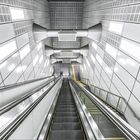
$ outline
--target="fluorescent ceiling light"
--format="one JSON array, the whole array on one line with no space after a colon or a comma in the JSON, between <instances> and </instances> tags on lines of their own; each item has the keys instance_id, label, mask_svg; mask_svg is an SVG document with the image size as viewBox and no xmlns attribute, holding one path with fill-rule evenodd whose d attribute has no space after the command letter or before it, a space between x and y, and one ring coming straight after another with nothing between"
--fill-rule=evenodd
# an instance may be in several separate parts
<instances>
[{"instance_id":1,"label":"fluorescent ceiling light","mask_svg":"<svg viewBox=\"0 0 140 140\"><path fill-rule=\"evenodd\" d=\"M13 20L20 20L24 19L24 10L20 8L18 8L10 7L11 16Z\"/></svg>"},{"instance_id":2,"label":"fluorescent ceiling light","mask_svg":"<svg viewBox=\"0 0 140 140\"><path fill-rule=\"evenodd\" d=\"M24 71L26 71L24 70L28 67L26 65L22 65L23 72Z\"/></svg>"},{"instance_id":3,"label":"fluorescent ceiling light","mask_svg":"<svg viewBox=\"0 0 140 140\"><path fill-rule=\"evenodd\" d=\"M44 67L46 67L47 63L47 59L45 63L44 62Z\"/></svg>"},{"instance_id":4,"label":"fluorescent ceiling light","mask_svg":"<svg viewBox=\"0 0 140 140\"><path fill-rule=\"evenodd\" d=\"M126 66L124 65L129 65L133 67L136 65L133 61L129 59L120 58L117 60L121 65Z\"/></svg>"},{"instance_id":5,"label":"fluorescent ceiling light","mask_svg":"<svg viewBox=\"0 0 140 140\"><path fill-rule=\"evenodd\" d=\"M4 68L7 64L7 61L6 61L1 64L0 65L0 69Z\"/></svg>"},{"instance_id":6,"label":"fluorescent ceiling light","mask_svg":"<svg viewBox=\"0 0 140 140\"><path fill-rule=\"evenodd\" d=\"M90 68L90 64L88 59L86 59L87 64Z\"/></svg>"},{"instance_id":7,"label":"fluorescent ceiling light","mask_svg":"<svg viewBox=\"0 0 140 140\"><path fill-rule=\"evenodd\" d=\"M12 53L17 50L17 48L15 40L12 41L0 46L0 61L8 56Z\"/></svg>"},{"instance_id":8,"label":"fluorescent ceiling light","mask_svg":"<svg viewBox=\"0 0 140 140\"><path fill-rule=\"evenodd\" d=\"M116 58L117 54L117 49L116 49L110 45L108 44L106 44L106 50L105 48L106 52L107 52L114 58Z\"/></svg>"},{"instance_id":9,"label":"fluorescent ceiling light","mask_svg":"<svg viewBox=\"0 0 140 140\"><path fill-rule=\"evenodd\" d=\"M18 55L18 53L15 53L12 57L12 58L16 58Z\"/></svg>"},{"instance_id":10,"label":"fluorescent ceiling light","mask_svg":"<svg viewBox=\"0 0 140 140\"><path fill-rule=\"evenodd\" d=\"M37 46L37 50L39 51L42 47L42 42L40 42Z\"/></svg>"},{"instance_id":11,"label":"fluorescent ceiling light","mask_svg":"<svg viewBox=\"0 0 140 140\"><path fill-rule=\"evenodd\" d=\"M14 65L16 64L12 64L8 67L8 71L11 71L9 72L13 71L16 66Z\"/></svg>"},{"instance_id":12,"label":"fluorescent ceiling light","mask_svg":"<svg viewBox=\"0 0 140 140\"><path fill-rule=\"evenodd\" d=\"M101 57L97 54L96 53L96 57L97 61L101 64L99 65L102 65L103 61Z\"/></svg>"},{"instance_id":13,"label":"fluorescent ceiling light","mask_svg":"<svg viewBox=\"0 0 140 140\"><path fill-rule=\"evenodd\" d=\"M132 61L133 60L127 59L126 61L128 65L133 66L133 67L137 65Z\"/></svg>"},{"instance_id":14,"label":"fluorescent ceiling light","mask_svg":"<svg viewBox=\"0 0 140 140\"><path fill-rule=\"evenodd\" d=\"M128 54L132 57L135 58L139 61L140 61L140 45L136 43L126 39L122 39L120 47L121 50Z\"/></svg>"},{"instance_id":15,"label":"fluorescent ceiling light","mask_svg":"<svg viewBox=\"0 0 140 140\"><path fill-rule=\"evenodd\" d=\"M39 60L40 65L43 60L43 55L42 55Z\"/></svg>"},{"instance_id":16,"label":"fluorescent ceiling light","mask_svg":"<svg viewBox=\"0 0 140 140\"><path fill-rule=\"evenodd\" d=\"M109 67L105 67L105 71L109 74L113 73L112 72L112 71Z\"/></svg>"},{"instance_id":17,"label":"fluorescent ceiling light","mask_svg":"<svg viewBox=\"0 0 140 140\"><path fill-rule=\"evenodd\" d=\"M96 50L97 50L97 46L98 47L96 43L93 41L92 43L92 47Z\"/></svg>"},{"instance_id":18,"label":"fluorescent ceiling light","mask_svg":"<svg viewBox=\"0 0 140 140\"><path fill-rule=\"evenodd\" d=\"M94 64L96 62L95 58L91 53L91 58Z\"/></svg>"},{"instance_id":19,"label":"fluorescent ceiling light","mask_svg":"<svg viewBox=\"0 0 140 140\"><path fill-rule=\"evenodd\" d=\"M21 73L22 71L22 67L20 66L18 66L15 71L18 73Z\"/></svg>"},{"instance_id":20,"label":"fluorescent ceiling light","mask_svg":"<svg viewBox=\"0 0 140 140\"><path fill-rule=\"evenodd\" d=\"M49 63L49 59L46 59L46 63L45 61L44 67L46 67Z\"/></svg>"},{"instance_id":21,"label":"fluorescent ceiling light","mask_svg":"<svg viewBox=\"0 0 140 140\"><path fill-rule=\"evenodd\" d=\"M20 54L21 60L30 52L30 48L29 44L27 45L21 50L20 49Z\"/></svg>"},{"instance_id":22,"label":"fluorescent ceiling light","mask_svg":"<svg viewBox=\"0 0 140 140\"><path fill-rule=\"evenodd\" d=\"M33 66L35 66L38 60L38 54L33 61Z\"/></svg>"},{"instance_id":23,"label":"fluorescent ceiling light","mask_svg":"<svg viewBox=\"0 0 140 140\"><path fill-rule=\"evenodd\" d=\"M120 34L122 33L123 26L124 24L120 22L110 22L109 31L110 31Z\"/></svg>"},{"instance_id":24,"label":"fluorescent ceiling light","mask_svg":"<svg viewBox=\"0 0 140 140\"><path fill-rule=\"evenodd\" d=\"M86 65L84 64L83 63L83 68L86 69Z\"/></svg>"},{"instance_id":25,"label":"fluorescent ceiling light","mask_svg":"<svg viewBox=\"0 0 140 140\"><path fill-rule=\"evenodd\" d=\"M120 64L125 66L127 63L125 59L121 58L120 58L117 60Z\"/></svg>"},{"instance_id":26,"label":"fluorescent ceiling light","mask_svg":"<svg viewBox=\"0 0 140 140\"><path fill-rule=\"evenodd\" d=\"M115 74L116 73L120 70L116 67L114 69Z\"/></svg>"}]
</instances>

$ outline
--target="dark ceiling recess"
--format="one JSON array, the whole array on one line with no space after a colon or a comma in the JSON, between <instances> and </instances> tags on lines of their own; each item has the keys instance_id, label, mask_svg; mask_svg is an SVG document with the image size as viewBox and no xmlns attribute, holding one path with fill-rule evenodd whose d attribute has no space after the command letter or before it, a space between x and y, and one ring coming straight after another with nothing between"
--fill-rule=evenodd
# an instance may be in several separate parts
<instances>
[{"instance_id":1,"label":"dark ceiling recess","mask_svg":"<svg viewBox=\"0 0 140 140\"><path fill-rule=\"evenodd\" d=\"M82 29L83 10L83 8L84 0L48 0L49 2L50 19L51 23L51 29ZM80 46L80 38L77 38L77 41L73 42L64 42L58 41L58 39L57 38L53 38L53 47L56 48L79 48Z\"/></svg>"}]
</instances>

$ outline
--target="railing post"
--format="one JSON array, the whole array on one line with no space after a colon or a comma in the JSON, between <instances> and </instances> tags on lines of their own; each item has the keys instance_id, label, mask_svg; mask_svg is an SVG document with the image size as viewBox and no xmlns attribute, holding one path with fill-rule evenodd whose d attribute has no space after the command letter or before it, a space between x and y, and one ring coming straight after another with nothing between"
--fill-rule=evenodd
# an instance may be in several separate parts
<instances>
[{"instance_id":1,"label":"railing post","mask_svg":"<svg viewBox=\"0 0 140 140\"><path fill-rule=\"evenodd\" d=\"M118 104L117 102L116 111L119 105L119 103L121 98L119 96Z\"/></svg>"},{"instance_id":2,"label":"railing post","mask_svg":"<svg viewBox=\"0 0 140 140\"><path fill-rule=\"evenodd\" d=\"M100 98L101 89L99 89L99 96Z\"/></svg>"},{"instance_id":3,"label":"railing post","mask_svg":"<svg viewBox=\"0 0 140 140\"><path fill-rule=\"evenodd\" d=\"M106 101L107 103L108 95L109 93L107 91Z\"/></svg>"}]
</instances>

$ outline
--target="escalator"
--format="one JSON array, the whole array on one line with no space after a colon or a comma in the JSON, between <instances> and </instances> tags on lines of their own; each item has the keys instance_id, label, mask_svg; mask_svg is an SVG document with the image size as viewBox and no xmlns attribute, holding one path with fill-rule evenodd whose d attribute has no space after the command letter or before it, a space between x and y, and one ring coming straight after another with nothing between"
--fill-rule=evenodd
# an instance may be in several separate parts
<instances>
[{"instance_id":1,"label":"escalator","mask_svg":"<svg viewBox=\"0 0 140 140\"><path fill-rule=\"evenodd\" d=\"M53 114L52 121L51 123L49 132L47 140L83 140L85 139L84 132L82 126L77 110L72 94L70 89L69 84L67 79L64 79L63 82L61 90L56 104L55 110Z\"/></svg>"},{"instance_id":2,"label":"escalator","mask_svg":"<svg viewBox=\"0 0 140 140\"><path fill-rule=\"evenodd\" d=\"M127 139L123 133L107 118L98 108L86 95L81 93L80 97L83 101L91 115L94 120L98 126L101 132L105 138L105 140L125 140Z\"/></svg>"}]
</instances>

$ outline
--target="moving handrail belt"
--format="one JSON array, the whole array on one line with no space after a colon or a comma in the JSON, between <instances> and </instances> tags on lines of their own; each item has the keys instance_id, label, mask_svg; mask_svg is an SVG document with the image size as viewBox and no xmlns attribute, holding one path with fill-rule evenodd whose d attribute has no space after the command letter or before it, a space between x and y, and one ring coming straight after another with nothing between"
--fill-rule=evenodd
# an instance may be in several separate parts
<instances>
[{"instance_id":1,"label":"moving handrail belt","mask_svg":"<svg viewBox=\"0 0 140 140\"><path fill-rule=\"evenodd\" d=\"M20 103L31 96L36 92L40 90L46 86L53 81L54 81L55 78L51 79L50 79L47 81L42 85L38 87L33 90L26 93L27 94L21 97L16 100L15 100L4 106L0 108L0 115L1 115L9 110L14 107L18 104Z\"/></svg>"},{"instance_id":2,"label":"moving handrail belt","mask_svg":"<svg viewBox=\"0 0 140 140\"><path fill-rule=\"evenodd\" d=\"M0 139L8 139L8 138L13 132L22 122L31 112L40 102L48 93L55 85L60 79L60 77L57 77L53 85L53 82L52 84L49 82L51 84L48 88L47 86L49 85L48 82L45 86L44 84L43 87L39 87L39 89L34 91L34 93L35 95L37 91L37 94L39 90L41 91L38 95L38 97L25 108L26 109L22 111L16 118L11 121L13 122L11 122L1 130L1 127L0 130ZM17 106L23 101L26 100L26 99L22 99L24 100L20 100L22 101L18 103ZM8 112L6 112L0 116L3 117L1 116L5 114ZM27 97L27 99L30 98L31 97ZM52 79L51 83L53 81ZM13 106L16 107L16 106L17 105ZM32 94L33 96L33 93Z\"/></svg>"}]
</instances>

